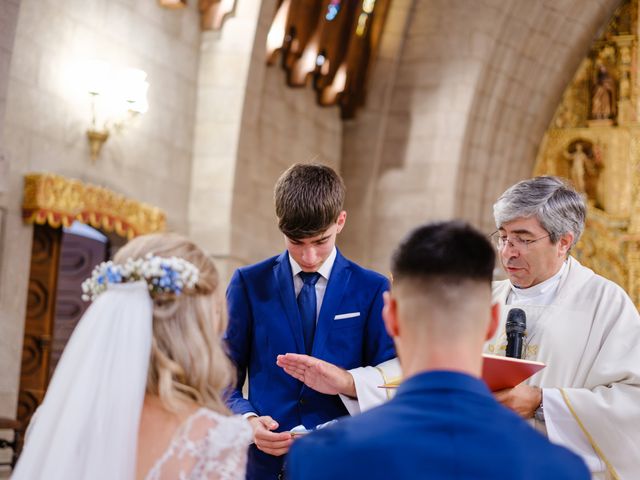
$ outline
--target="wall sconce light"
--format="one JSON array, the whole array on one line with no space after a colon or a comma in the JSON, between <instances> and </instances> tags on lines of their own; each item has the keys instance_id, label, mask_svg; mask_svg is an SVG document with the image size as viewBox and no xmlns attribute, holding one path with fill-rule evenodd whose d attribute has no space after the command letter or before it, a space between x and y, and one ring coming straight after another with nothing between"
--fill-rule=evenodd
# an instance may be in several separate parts
<instances>
[{"instance_id":1,"label":"wall sconce light","mask_svg":"<svg viewBox=\"0 0 640 480\"><path fill-rule=\"evenodd\" d=\"M85 72L86 78L86 88L90 96L92 118L90 127L87 131L92 161L96 161L104 144L113 130L120 131L134 119L148 110L147 93L149 85L146 79L146 73L142 70L130 68L114 71L106 62L98 61L91 61L86 64Z\"/></svg>"}]
</instances>

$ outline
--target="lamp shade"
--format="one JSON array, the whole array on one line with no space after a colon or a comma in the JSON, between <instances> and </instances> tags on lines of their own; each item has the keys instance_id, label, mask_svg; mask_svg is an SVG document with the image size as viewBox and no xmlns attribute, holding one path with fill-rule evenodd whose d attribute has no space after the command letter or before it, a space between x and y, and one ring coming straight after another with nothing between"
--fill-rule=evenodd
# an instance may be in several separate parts
<instances>
[{"instance_id":1,"label":"lamp shade","mask_svg":"<svg viewBox=\"0 0 640 480\"><path fill-rule=\"evenodd\" d=\"M120 98L122 98L127 102L129 110L139 113L145 113L148 109L147 95L149 84L146 80L147 74L143 70L131 68L128 68L121 71L118 77L118 87L120 91Z\"/></svg>"},{"instance_id":2,"label":"lamp shade","mask_svg":"<svg viewBox=\"0 0 640 480\"><path fill-rule=\"evenodd\" d=\"M86 91L94 95L102 95L109 87L108 82L109 82L111 67L107 62L99 60L91 60L86 62L82 69L83 80Z\"/></svg>"}]
</instances>

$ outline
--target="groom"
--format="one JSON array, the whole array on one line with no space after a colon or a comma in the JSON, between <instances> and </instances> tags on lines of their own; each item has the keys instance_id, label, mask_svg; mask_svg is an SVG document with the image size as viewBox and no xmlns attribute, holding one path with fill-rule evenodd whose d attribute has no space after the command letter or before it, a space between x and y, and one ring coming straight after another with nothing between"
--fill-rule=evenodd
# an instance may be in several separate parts
<instances>
[{"instance_id":1,"label":"groom","mask_svg":"<svg viewBox=\"0 0 640 480\"><path fill-rule=\"evenodd\" d=\"M276 365L276 357L291 352L310 355L345 369L379 364L395 356L393 343L385 330L381 316L383 292L390 288L387 279L380 274L364 269L342 256L335 246L336 238L345 225L346 213L343 209L345 188L341 178L329 166L297 164L288 169L279 179L275 188L275 203L279 227L284 235L286 251L257 264L241 268L234 273L227 291L229 322L226 337L230 355L237 368L238 379L227 403L233 412L247 416L254 429L254 441L249 450L247 479L281 479L284 456L292 443L291 428L301 425L309 429L349 413L339 396L332 392L321 393L308 387ZM243 397L242 388L248 373L249 399ZM354 384L345 386L345 392L356 397Z\"/></svg>"},{"instance_id":2,"label":"groom","mask_svg":"<svg viewBox=\"0 0 640 480\"><path fill-rule=\"evenodd\" d=\"M460 222L447 222L422 226L411 233L394 254L392 269L394 282L391 292L385 293L384 320L388 331L394 338L405 377L394 398L385 404L312 433L293 444L287 464L287 477L291 480L357 479L364 478L371 480L430 478L439 479L549 478L571 480L589 480L589 472L581 459L564 448L552 444L517 415L500 405L480 378L484 341L493 335L498 324L498 308L491 301L491 282L495 259L494 249L483 234Z\"/></svg>"}]
</instances>

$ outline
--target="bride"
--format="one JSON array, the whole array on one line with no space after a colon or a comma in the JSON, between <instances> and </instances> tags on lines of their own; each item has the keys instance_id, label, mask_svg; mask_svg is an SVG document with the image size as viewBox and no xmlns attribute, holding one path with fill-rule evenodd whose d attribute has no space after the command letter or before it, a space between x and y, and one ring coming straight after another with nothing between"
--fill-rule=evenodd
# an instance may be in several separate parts
<instances>
[{"instance_id":1,"label":"bride","mask_svg":"<svg viewBox=\"0 0 640 480\"><path fill-rule=\"evenodd\" d=\"M230 384L233 371L222 346L221 336L225 326L217 293L217 272L213 263L195 244L176 234L156 234L136 238L123 247L112 262L100 264L83 286L87 298L94 301L75 329L56 370L42 404L32 419L24 448L13 475L13 480L148 479L243 479L251 430L244 418L230 415L220 393Z\"/></svg>"}]
</instances>

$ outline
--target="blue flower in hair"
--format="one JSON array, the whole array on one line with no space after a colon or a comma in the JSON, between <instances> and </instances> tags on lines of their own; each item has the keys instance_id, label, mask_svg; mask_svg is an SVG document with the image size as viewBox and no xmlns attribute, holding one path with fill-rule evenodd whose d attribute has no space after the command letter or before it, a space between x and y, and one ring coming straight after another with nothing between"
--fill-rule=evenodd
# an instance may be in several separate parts
<instances>
[{"instance_id":1,"label":"blue flower in hair","mask_svg":"<svg viewBox=\"0 0 640 480\"><path fill-rule=\"evenodd\" d=\"M102 263L95 268L91 277L83 282L82 287L84 294L82 299L91 300L107 289L107 284L113 284L145 280L149 287L150 294L165 293L181 294L185 288L195 288L200 273L194 265L183 259L175 257L168 258L155 256L149 254L144 258L130 259L123 265L114 265L111 261Z\"/></svg>"},{"instance_id":2,"label":"blue flower in hair","mask_svg":"<svg viewBox=\"0 0 640 480\"><path fill-rule=\"evenodd\" d=\"M106 274L107 282L113 284L122 282L122 276L120 272L116 267L112 266L107 266L105 274Z\"/></svg>"}]
</instances>

